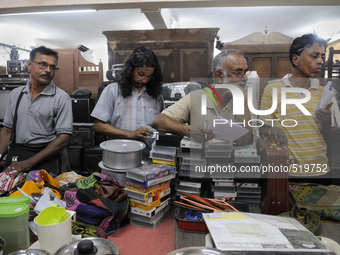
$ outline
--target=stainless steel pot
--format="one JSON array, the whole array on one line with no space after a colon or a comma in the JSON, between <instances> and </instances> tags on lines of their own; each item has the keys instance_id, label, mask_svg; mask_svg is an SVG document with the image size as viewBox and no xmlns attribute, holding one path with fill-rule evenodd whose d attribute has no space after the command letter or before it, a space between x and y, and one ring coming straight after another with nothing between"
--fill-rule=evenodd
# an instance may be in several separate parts
<instances>
[{"instance_id":1,"label":"stainless steel pot","mask_svg":"<svg viewBox=\"0 0 340 255\"><path fill-rule=\"evenodd\" d=\"M44 250L40 249L26 249L22 250L19 250L9 254L7 255L51 255L50 253Z\"/></svg>"},{"instance_id":2,"label":"stainless steel pot","mask_svg":"<svg viewBox=\"0 0 340 255\"><path fill-rule=\"evenodd\" d=\"M142 150L147 146L143 143L138 141L132 140L114 139L116 140L112 140L106 141L101 143L100 146L103 150L102 155L102 160L104 165L109 168L116 169L129 169L141 166L142 160Z\"/></svg>"},{"instance_id":3,"label":"stainless steel pot","mask_svg":"<svg viewBox=\"0 0 340 255\"><path fill-rule=\"evenodd\" d=\"M57 250L54 254L55 255L92 255L96 254L97 255L110 254L119 255L119 250L117 246L112 242L106 239L97 237L92 237L90 238L85 238L68 243L63 246Z\"/></svg>"}]
</instances>

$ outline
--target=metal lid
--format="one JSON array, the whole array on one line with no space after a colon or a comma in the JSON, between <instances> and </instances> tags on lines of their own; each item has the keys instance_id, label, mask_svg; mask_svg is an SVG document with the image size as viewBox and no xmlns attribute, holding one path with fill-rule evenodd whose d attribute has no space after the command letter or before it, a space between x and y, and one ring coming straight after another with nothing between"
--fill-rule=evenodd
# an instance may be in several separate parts
<instances>
[{"instance_id":1,"label":"metal lid","mask_svg":"<svg viewBox=\"0 0 340 255\"><path fill-rule=\"evenodd\" d=\"M20 250L13 252L7 255L51 255L50 253L44 250L40 249L23 249L25 250Z\"/></svg>"},{"instance_id":2,"label":"metal lid","mask_svg":"<svg viewBox=\"0 0 340 255\"><path fill-rule=\"evenodd\" d=\"M100 145L101 148L108 151L123 153L141 151L139 150L143 150L146 146L144 143L137 141L133 140L115 139L116 140L111 140L103 142Z\"/></svg>"},{"instance_id":3,"label":"metal lid","mask_svg":"<svg viewBox=\"0 0 340 255\"><path fill-rule=\"evenodd\" d=\"M197 246L193 246L195 247L188 247L179 249L169 253L169 254L166 255L204 255L231 255L231 254L225 251L222 252L222 251L216 249L203 247Z\"/></svg>"},{"instance_id":4,"label":"metal lid","mask_svg":"<svg viewBox=\"0 0 340 255\"><path fill-rule=\"evenodd\" d=\"M96 254L98 255L101 254L110 254L119 255L119 250L117 246L112 242L106 239L97 237L92 237L90 238L81 238L83 239L73 241L66 244L57 250L54 255L74 255L74 253L77 248L77 254L81 255L82 254L78 252L79 250L78 244L82 245L85 242L81 243L81 241L89 240L93 242L93 244L98 250Z\"/></svg>"}]
</instances>

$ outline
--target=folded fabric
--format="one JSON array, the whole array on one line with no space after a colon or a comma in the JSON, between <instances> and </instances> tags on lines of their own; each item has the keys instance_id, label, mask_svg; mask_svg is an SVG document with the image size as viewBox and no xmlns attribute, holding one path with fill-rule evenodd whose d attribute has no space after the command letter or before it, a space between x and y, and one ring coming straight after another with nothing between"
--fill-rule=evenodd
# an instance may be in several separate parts
<instances>
[{"instance_id":1,"label":"folded fabric","mask_svg":"<svg viewBox=\"0 0 340 255\"><path fill-rule=\"evenodd\" d=\"M13 178L13 176L16 172L16 170L15 170L8 172L4 172L0 173L0 191L10 191L20 179L22 177L26 174L22 173L21 173L15 178Z\"/></svg>"},{"instance_id":2,"label":"folded fabric","mask_svg":"<svg viewBox=\"0 0 340 255\"><path fill-rule=\"evenodd\" d=\"M77 220L98 226L96 233L98 237L106 238L108 233L119 228L120 222L128 213L129 205L129 201L126 194L123 193L124 186L114 179L102 174L94 173L92 175L81 180L77 180L76 188L71 188L65 192L64 197L67 205L66 208L77 212Z\"/></svg>"},{"instance_id":3,"label":"folded fabric","mask_svg":"<svg viewBox=\"0 0 340 255\"><path fill-rule=\"evenodd\" d=\"M95 205L91 205L80 201L78 200L76 195L77 191L77 189L73 188L67 191L66 191L64 196L66 203L66 208L69 210L76 211L77 215L77 220L78 220L87 224L96 225L94 226L99 226L104 219L112 214L111 212Z\"/></svg>"},{"instance_id":4,"label":"folded fabric","mask_svg":"<svg viewBox=\"0 0 340 255\"><path fill-rule=\"evenodd\" d=\"M96 226L89 224L84 223L77 220L73 222L72 223L72 234L77 235L82 235L82 238L91 237L96 237L97 226ZM77 217L78 219L78 214Z\"/></svg>"}]
</instances>

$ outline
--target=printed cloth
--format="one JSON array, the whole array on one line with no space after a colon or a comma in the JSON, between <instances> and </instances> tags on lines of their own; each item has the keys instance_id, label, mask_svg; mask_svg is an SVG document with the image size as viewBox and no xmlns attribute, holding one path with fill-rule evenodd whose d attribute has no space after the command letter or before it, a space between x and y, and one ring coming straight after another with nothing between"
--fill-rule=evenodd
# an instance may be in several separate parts
<instances>
[{"instance_id":1,"label":"printed cloth","mask_svg":"<svg viewBox=\"0 0 340 255\"><path fill-rule=\"evenodd\" d=\"M12 190L12 189L21 178L22 177L26 174L22 173L21 173L15 178L14 179L12 178L13 176L16 172L16 170L15 170L8 172L4 172L0 173L0 191L8 191Z\"/></svg>"},{"instance_id":2,"label":"printed cloth","mask_svg":"<svg viewBox=\"0 0 340 255\"><path fill-rule=\"evenodd\" d=\"M322 220L327 220L340 221L340 187L337 185L330 185L326 186L322 185L306 183L307 184L302 184L290 183L290 191L294 197L299 208L300 209L304 209L308 211L314 212L315 214L319 215Z\"/></svg>"},{"instance_id":3,"label":"printed cloth","mask_svg":"<svg viewBox=\"0 0 340 255\"><path fill-rule=\"evenodd\" d=\"M62 197L60 193L59 192L60 185L47 171L43 170L37 170L33 171L30 171L27 175L26 173L25 178L21 179L17 184L11 191L10 197L11 196L22 196L22 193L17 189L18 187L25 193L30 196L31 196L32 193L40 193L43 188L47 187L51 188L51 189L56 196L57 198L61 199Z\"/></svg>"}]
</instances>

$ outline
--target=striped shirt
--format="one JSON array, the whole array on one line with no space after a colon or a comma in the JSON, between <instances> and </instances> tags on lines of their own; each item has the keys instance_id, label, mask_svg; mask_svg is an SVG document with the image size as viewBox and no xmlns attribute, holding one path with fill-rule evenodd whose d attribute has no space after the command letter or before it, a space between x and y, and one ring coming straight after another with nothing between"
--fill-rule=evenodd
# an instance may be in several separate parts
<instances>
[{"instance_id":1,"label":"striped shirt","mask_svg":"<svg viewBox=\"0 0 340 255\"><path fill-rule=\"evenodd\" d=\"M288 141L288 148L290 152L290 159L296 159L295 164L290 164L290 175L295 176L308 177L324 175L329 171L328 160L326 155L327 151L327 146L320 131L322 125L315 122L315 107L319 104L323 91L323 87L317 84L317 80L313 79L310 79L310 86L308 90L311 94L310 100L302 105L313 115L307 116L294 104L286 104L286 115L281 115L281 88L288 87L292 87L289 81L290 75L286 75L282 80L266 86L261 99L261 110L266 110L272 107L273 88L277 88L278 98L278 103L274 113L267 115L260 115L259 117L267 125L271 127L277 127L285 131ZM295 93L286 93L286 99L293 99L304 98L305 94ZM275 119L280 121L270 121L270 119Z\"/></svg>"}]
</instances>

